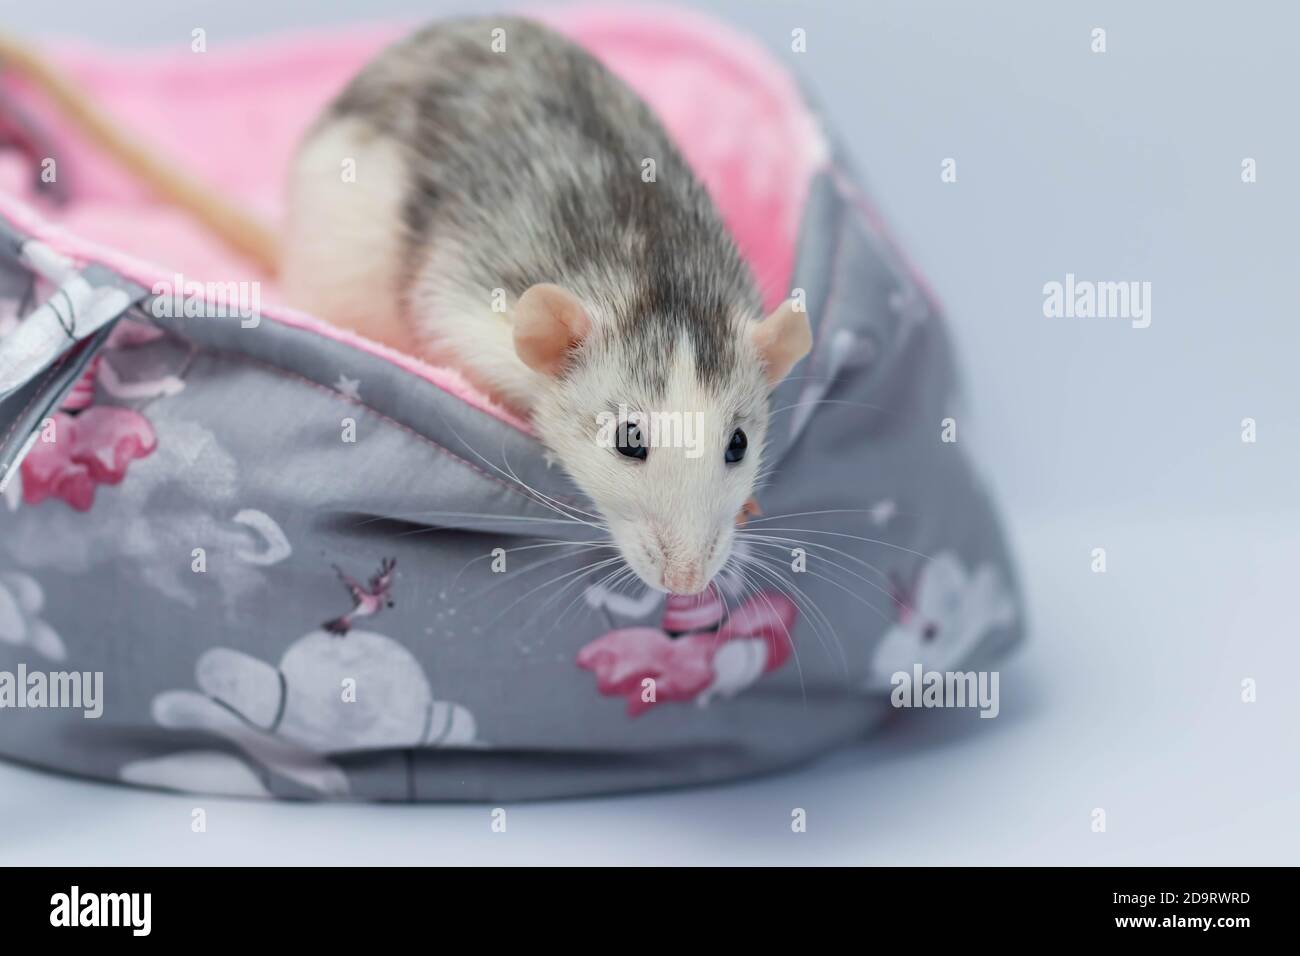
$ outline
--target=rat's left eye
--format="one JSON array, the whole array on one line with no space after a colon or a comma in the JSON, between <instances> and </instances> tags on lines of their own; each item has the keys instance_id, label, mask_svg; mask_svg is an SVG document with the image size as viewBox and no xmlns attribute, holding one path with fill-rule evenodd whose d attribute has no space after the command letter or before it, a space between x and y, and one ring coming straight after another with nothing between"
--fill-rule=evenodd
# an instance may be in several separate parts
<instances>
[{"instance_id":1,"label":"rat's left eye","mask_svg":"<svg viewBox=\"0 0 1300 956\"><path fill-rule=\"evenodd\" d=\"M648 449L638 426L630 422L626 422L621 429L622 434L617 446L617 450L621 455L637 460L645 460L648 455Z\"/></svg>"},{"instance_id":2,"label":"rat's left eye","mask_svg":"<svg viewBox=\"0 0 1300 956\"><path fill-rule=\"evenodd\" d=\"M725 462L729 464L739 463L744 458L747 447L747 437L744 431L738 428L732 434L724 456Z\"/></svg>"}]
</instances>

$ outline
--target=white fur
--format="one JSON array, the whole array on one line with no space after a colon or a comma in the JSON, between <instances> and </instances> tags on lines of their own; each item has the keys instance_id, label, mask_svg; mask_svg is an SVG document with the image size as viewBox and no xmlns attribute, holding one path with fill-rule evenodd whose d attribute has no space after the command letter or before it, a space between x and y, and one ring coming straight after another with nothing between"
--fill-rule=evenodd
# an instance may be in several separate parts
<instances>
[{"instance_id":1,"label":"white fur","mask_svg":"<svg viewBox=\"0 0 1300 956\"><path fill-rule=\"evenodd\" d=\"M751 493L766 430L766 392L757 355L753 353L721 389L706 388L698 381L690 341L682 338L672 355L654 359L667 363L670 371L666 392L658 404L632 392L617 340L587 342L595 354L577 367L569 377L542 391L533 412L536 429L606 518L611 535L625 560L648 586L660 590L694 594L704 588L728 559L734 537L736 516ZM693 458L685 447L651 447L644 461L627 458L598 441L598 415L612 404L625 404L635 412L703 413L705 427L701 454ZM750 444L744 460L728 465L723 456L734 428L744 428Z\"/></svg>"},{"instance_id":2,"label":"white fur","mask_svg":"<svg viewBox=\"0 0 1300 956\"><path fill-rule=\"evenodd\" d=\"M289 181L288 208L281 281L288 304L328 321L399 349L414 351L410 328L403 315L400 290L401 240L401 208L406 192L406 170L397 146L390 138L374 135L355 119L340 119L323 126L305 141L296 156ZM356 181L348 181L344 175L347 162L353 165Z\"/></svg>"},{"instance_id":3,"label":"white fur","mask_svg":"<svg viewBox=\"0 0 1300 956\"><path fill-rule=\"evenodd\" d=\"M411 292L412 313L410 325L422 355L432 361L457 367L465 377L496 400L527 416L541 391L550 386L549 379L529 369L516 355L510 311L513 301L504 302L507 311L495 311L494 290L462 291L441 278L454 273L459 250L446 240L434 244Z\"/></svg>"}]
</instances>

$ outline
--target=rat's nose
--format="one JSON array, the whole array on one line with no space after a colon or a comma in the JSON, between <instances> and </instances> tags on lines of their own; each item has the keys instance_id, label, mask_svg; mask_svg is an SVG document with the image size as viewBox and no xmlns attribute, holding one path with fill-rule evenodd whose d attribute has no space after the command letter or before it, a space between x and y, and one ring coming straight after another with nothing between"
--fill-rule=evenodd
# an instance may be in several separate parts
<instances>
[{"instance_id":1,"label":"rat's nose","mask_svg":"<svg viewBox=\"0 0 1300 956\"><path fill-rule=\"evenodd\" d=\"M666 566L662 573L662 584L665 589L677 595L694 595L703 591L707 583L703 573L702 566L697 563Z\"/></svg>"}]
</instances>

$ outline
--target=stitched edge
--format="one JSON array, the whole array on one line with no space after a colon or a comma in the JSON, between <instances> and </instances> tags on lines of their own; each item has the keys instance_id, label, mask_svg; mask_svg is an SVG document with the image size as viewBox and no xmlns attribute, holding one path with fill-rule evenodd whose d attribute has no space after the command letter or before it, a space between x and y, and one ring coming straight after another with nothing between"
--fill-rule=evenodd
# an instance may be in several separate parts
<instances>
[{"instance_id":1,"label":"stitched edge","mask_svg":"<svg viewBox=\"0 0 1300 956\"><path fill-rule=\"evenodd\" d=\"M361 400L355 400L325 385L295 371L283 368L268 361L234 350L210 346L200 346L194 358L205 353L226 356L270 371L282 377L297 381L345 402L364 409L377 417L496 484L528 503L541 508L546 506L517 487L458 455L445 446ZM578 507L570 499L547 495L555 500Z\"/></svg>"}]
</instances>

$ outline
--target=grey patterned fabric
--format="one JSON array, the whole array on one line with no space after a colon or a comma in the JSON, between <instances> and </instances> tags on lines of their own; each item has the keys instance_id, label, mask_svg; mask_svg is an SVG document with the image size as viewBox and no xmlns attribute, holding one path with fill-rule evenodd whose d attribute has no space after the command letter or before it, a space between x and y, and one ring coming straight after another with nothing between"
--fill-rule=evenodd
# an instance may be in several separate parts
<instances>
[{"instance_id":1,"label":"grey patterned fabric","mask_svg":"<svg viewBox=\"0 0 1300 956\"><path fill-rule=\"evenodd\" d=\"M67 348L61 358L0 402L5 482L0 520L0 754L30 764L107 780L208 793L371 800L506 800L611 792L727 779L795 764L875 728L890 710L890 675L915 663L937 670L984 668L1022 636L1013 570L993 509L959 442L942 441L943 419L956 416L954 362L942 320L884 239L853 204L841 161L812 185L793 284L805 290L817 340L813 354L776 390L770 454L778 467L759 498L765 515L742 538L751 578L724 580L725 608L600 587L589 551L552 544L593 540L591 528L558 518L542 497L588 507L530 437L380 357L267 318L251 329L237 318L155 317L148 294L100 267L81 274L91 286L123 289L121 318ZM0 226L0 374L13 333L57 292L34 276L31 244L9 225ZM79 673L87 691L102 673L100 700L83 707L51 707L30 705L33 674Z\"/></svg>"}]
</instances>

